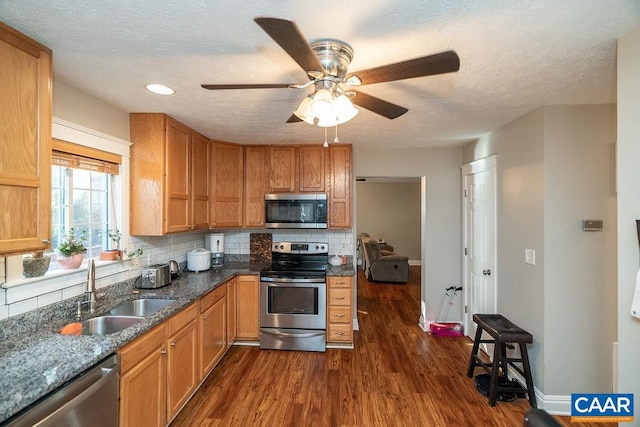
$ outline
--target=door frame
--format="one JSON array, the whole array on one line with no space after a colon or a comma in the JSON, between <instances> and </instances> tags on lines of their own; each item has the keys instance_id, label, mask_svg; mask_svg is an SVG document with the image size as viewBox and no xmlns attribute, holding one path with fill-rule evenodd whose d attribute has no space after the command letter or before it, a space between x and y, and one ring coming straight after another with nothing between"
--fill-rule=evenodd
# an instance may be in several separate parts
<instances>
[{"instance_id":1,"label":"door frame","mask_svg":"<svg viewBox=\"0 0 640 427\"><path fill-rule=\"evenodd\" d=\"M498 288L497 264L497 155L492 155L463 165L461 167L462 183L461 193L462 201L462 258L463 274L462 281L464 300L463 314L464 322L464 329L467 335L474 339L474 332L473 323L467 311L470 304L470 292L465 292L468 289L469 261L466 251L469 242L467 217L469 206L467 200L466 193L470 176L482 172L491 172L491 178L493 188L492 201L492 206L493 216L491 220L493 224L493 248L490 249L491 255L491 267L490 265L493 294L492 296L494 311L497 311L497 286Z\"/></svg>"}]
</instances>

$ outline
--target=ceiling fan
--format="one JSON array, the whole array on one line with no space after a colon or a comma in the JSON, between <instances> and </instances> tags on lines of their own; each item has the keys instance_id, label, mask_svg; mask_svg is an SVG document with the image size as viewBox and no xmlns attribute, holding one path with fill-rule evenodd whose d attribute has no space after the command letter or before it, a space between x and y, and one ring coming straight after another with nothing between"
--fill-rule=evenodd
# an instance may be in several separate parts
<instances>
[{"instance_id":1,"label":"ceiling fan","mask_svg":"<svg viewBox=\"0 0 640 427\"><path fill-rule=\"evenodd\" d=\"M282 19L267 17L258 17L253 20L308 74L309 81L302 84L201 84L203 88L211 90L287 88L299 89L314 86L314 93L305 97L286 123L293 123L302 121L324 127L335 126L351 119L357 114L354 104L390 119L394 119L406 113L408 109L354 89L363 85L407 79L459 71L460 62L458 55L452 50L351 73L347 70L353 56L353 50L350 45L342 41L333 39L321 39L308 43L294 22Z\"/></svg>"}]
</instances>

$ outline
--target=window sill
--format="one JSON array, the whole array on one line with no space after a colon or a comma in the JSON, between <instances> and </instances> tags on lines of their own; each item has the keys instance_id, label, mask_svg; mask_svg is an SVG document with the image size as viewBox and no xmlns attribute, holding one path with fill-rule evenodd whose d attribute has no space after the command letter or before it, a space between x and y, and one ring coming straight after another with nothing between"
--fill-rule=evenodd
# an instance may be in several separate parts
<instances>
[{"instance_id":1,"label":"window sill","mask_svg":"<svg viewBox=\"0 0 640 427\"><path fill-rule=\"evenodd\" d=\"M15 279L0 284L0 288L8 289L57 278L87 271L87 260L84 260L81 266L75 269L66 270L64 269L59 269L48 271L42 276L29 278ZM96 268L108 265L116 264L122 262L126 262L129 260L119 261L106 261L95 259Z\"/></svg>"}]
</instances>

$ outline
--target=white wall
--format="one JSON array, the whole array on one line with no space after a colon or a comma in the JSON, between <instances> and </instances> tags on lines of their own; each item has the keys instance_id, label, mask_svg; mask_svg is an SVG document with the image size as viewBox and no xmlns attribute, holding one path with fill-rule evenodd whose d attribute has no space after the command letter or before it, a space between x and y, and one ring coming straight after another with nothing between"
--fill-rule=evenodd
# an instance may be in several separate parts
<instances>
[{"instance_id":1,"label":"white wall","mask_svg":"<svg viewBox=\"0 0 640 427\"><path fill-rule=\"evenodd\" d=\"M615 338L615 232L616 228L615 201L612 179L614 167L612 154L615 137L615 105L591 105L587 106L547 106L529 113L463 148L465 163L479 156L498 154L498 304L497 311L534 335L534 343L529 347L535 385L545 396L545 408L561 408L558 397L563 395L566 402L571 392L612 392L612 345ZM586 233L581 230L582 218L604 220L605 227L602 232ZM536 266L524 264L524 248L536 250Z\"/></svg>"},{"instance_id":2,"label":"white wall","mask_svg":"<svg viewBox=\"0 0 640 427\"><path fill-rule=\"evenodd\" d=\"M422 294L421 321L436 320L440 298L447 287L461 283L461 254L462 224L460 191L461 185L460 167L461 161L461 148L397 148L390 142L389 148L379 148L353 147L353 176L398 177L409 177L426 176L426 201L425 226L423 230L423 245L421 258L423 262L422 275ZM462 304L458 300L450 312L449 320L462 320Z\"/></svg>"},{"instance_id":3,"label":"white wall","mask_svg":"<svg viewBox=\"0 0 640 427\"><path fill-rule=\"evenodd\" d=\"M618 99L617 158L618 240L618 330L619 352L619 391L626 393L634 393L636 397L640 396L640 370L637 365L640 358L640 319L630 316L630 304L634 289L634 281L639 261L639 250L638 239L635 227L635 220L640 218L640 168L638 164L640 157L640 122L639 118L640 104L640 26L618 40L618 86L617 95ZM638 412L636 408L636 420Z\"/></svg>"},{"instance_id":4,"label":"white wall","mask_svg":"<svg viewBox=\"0 0 640 427\"><path fill-rule=\"evenodd\" d=\"M616 339L616 203L614 183L614 144L616 136L616 105L592 105L588 106L545 106L545 186L544 190L545 230L544 299L545 325L545 390L555 395L567 395L578 392L611 392L613 383L612 368L613 359L612 344ZM581 226L581 219L600 219L604 221L604 229L600 232L583 232ZM568 328L557 326L571 324Z\"/></svg>"}]
</instances>

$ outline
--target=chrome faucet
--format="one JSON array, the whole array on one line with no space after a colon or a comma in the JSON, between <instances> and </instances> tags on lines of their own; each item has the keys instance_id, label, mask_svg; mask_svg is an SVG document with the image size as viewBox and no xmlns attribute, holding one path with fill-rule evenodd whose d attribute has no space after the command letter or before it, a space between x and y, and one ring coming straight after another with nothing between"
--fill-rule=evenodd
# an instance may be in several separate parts
<instances>
[{"instance_id":1,"label":"chrome faucet","mask_svg":"<svg viewBox=\"0 0 640 427\"><path fill-rule=\"evenodd\" d=\"M88 305L90 314L94 313L97 307L96 291L95 286L95 262L93 259L89 259L87 266L87 278L86 289L84 293L84 301L77 302L77 307L76 318L79 319L82 317L82 305Z\"/></svg>"}]
</instances>

